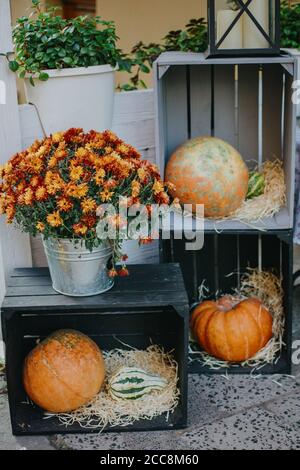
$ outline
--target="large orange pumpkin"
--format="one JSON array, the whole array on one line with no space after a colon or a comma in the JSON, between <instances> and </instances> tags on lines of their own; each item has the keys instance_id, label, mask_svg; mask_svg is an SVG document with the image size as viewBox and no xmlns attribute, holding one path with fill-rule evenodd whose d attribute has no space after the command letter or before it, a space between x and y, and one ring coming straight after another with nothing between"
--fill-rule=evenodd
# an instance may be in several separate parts
<instances>
[{"instance_id":1,"label":"large orange pumpkin","mask_svg":"<svg viewBox=\"0 0 300 470\"><path fill-rule=\"evenodd\" d=\"M39 344L29 354L24 362L23 381L25 390L31 400L45 410L54 413L67 412L72 411L87 403L99 392L104 381L105 369L102 353L96 344L89 338L83 334L73 330L61 330L56 332Z\"/></svg>"},{"instance_id":2,"label":"large orange pumpkin","mask_svg":"<svg viewBox=\"0 0 300 470\"><path fill-rule=\"evenodd\" d=\"M225 217L241 206L247 195L249 178L249 172L240 154L231 145L220 139L212 137L199 137L188 141L183 145L177 149L168 162L166 168L166 180L174 184L176 188L172 195L179 198L182 204L193 204L193 209L194 213L196 209L196 204L204 204L204 215L207 217L216 218Z\"/></svg>"},{"instance_id":3,"label":"large orange pumpkin","mask_svg":"<svg viewBox=\"0 0 300 470\"><path fill-rule=\"evenodd\" d=\"M206 301L194 309L191 320L191 327L196 339L202 348L208 353L216 358L227 361L234 362L241 362L251 358L267 344L272 336L272 328L273 320L271 314L263 305L261 301L255 298L250 298L244 301L228 296L226 296L215 302L213 301Z\"/></svg>"}]
</instances>

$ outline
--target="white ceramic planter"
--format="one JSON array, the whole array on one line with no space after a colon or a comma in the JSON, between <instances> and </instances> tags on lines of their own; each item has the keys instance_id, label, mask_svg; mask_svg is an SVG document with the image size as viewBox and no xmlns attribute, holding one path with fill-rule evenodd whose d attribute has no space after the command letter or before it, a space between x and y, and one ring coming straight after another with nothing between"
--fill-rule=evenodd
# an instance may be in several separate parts
<instances>
[{"instance_id":1,"label":"white ceramic planter","mask_svg":"<svg viewBox=\"0 0 300 470\"><path fill-rule=\"evenodd\" d=\"M44 71L49 74L49 79L45 83L35 78L35 86L30 85L29 78L25 78L25 90L27 102L35 105L37 109L44 129L47 135L59 131L63 131L73 127L81 127L86 131L93 129L98 131L102 131L106 129L111 129L112 125L115 85L115 71L111 66L106 65L83 68L75 68L56 70L50 70Z\"/></svg>"}]
</instances>

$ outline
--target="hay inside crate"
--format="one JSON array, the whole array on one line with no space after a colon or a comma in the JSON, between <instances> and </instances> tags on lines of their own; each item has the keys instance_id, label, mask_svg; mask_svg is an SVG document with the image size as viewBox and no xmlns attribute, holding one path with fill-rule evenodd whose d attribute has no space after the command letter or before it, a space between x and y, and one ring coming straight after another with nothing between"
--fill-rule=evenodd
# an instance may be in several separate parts
<instances>
[{"instance_id":1,"label":"hay inside crate","mask_svg":"<svg viewBox=\"0 0 300 470\"><path fill-rule=\"evenodd\" d=\"M108 426L113 427L119 426L124 427L129 426L139 420L151 420L161 415L166 414L167 421L170 413L174 412L177 407L179 402L180 394L177 384L178 380L178 366L171 353L164 352L160 347L154 345L144 350L133 349L129 350L117 349L104 353L106 369L106 376L105 385L97 396L88 405L84 406L73 412L65 414L46 414L45 419L56 417L63 426L68 427L78 423L83 429L92 430L99 429L100 432ZM166 379L168 383L165 389L144 396L136 400L115 400L107 393L107 387L110 377L123 367L138 367L150 373L159 375Z\"/></svg>"},{"instance_id":2,"label":"hay inside crate","mask_svg":"<svg viewBox=\"0 0 300 470\"><path fill-rule=\"evenodd\" d=\"M233 293L243 299L253 297L259 298L272 314L273 318L273 336L267 345L252 358L242 363L237 364L216 359L200 349L197 343L191 337L189 352L190 362L196 361L213 370L228 369L234 367L248 367L252 368L254 374L267 364L275 364L279 357L284 345L283 339L285 324L285 319L283 303L283 295L282 280L272 272L249 269L247 273L242 277L241 286ZM199 293L200 301L203 301L207 293L204 283L199 289Z\"/></svg>"}]
</instances>

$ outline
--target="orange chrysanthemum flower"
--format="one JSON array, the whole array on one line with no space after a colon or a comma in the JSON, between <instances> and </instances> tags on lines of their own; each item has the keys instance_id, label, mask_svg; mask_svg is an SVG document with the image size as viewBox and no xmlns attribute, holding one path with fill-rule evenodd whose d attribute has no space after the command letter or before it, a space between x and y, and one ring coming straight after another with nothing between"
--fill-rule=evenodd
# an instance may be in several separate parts
<instances>
[{"instance_id":1,"label":"orange chrysanthemum flower","mask_svg":"<svg viewBox=\"0 0 300 470\"><path fill-rule=\"evenodd\" d=\"M155 196L156 202L158 202L160 204L164 204L168 205L170 201L170 198L166 192L162 192Z\"/></svg>"},{"instance_id":2,"label":"orange chrysanthemum flower","mask_svg":"<svg viewBox=\"0 0 300 470\"><path fill-rule=\"evenodd\" d=\"M155 183L154 183L152 188L154 195L158 195L160 193L164 192L164 186L162 182L156 179L155 178Z\"/></svg>"},{"instance_id":3,"label":"orange chrysanthemum flower","mask_svg":"<svg viewBox=\"0 0 300 470\"><path fill-rule=\"evenodd\" d=\"M52 141L55 143L60 143L62 140L63 142L64 136L63 132L57 132L52 135Z\"/></svg>"},{"instance_id":4,"label":"orange chrysanthemum flower","mask_svg":"<svg viewBox=\"0 0 300 470\"><path fill-rule=\"evenodd\" d=\"M121 277L125 277L129 276L129 270L124 266L119 270L118 275Z\"/></svg>"},{"instance_id":5,"label":"orange chrysanthemum flower","mask_svg":"<svg viewBox=\"0 0 300 470\"><path fill-rule=\"evenodd\" d=\"M33 190L31 188L27 188L25 191L24 196L24 201L25 205L32 205L34 196Z\"/></svg>"},{"instance_id":6,"label":"orange chrysanthemum flower","mask_svg":"<svg viewBox=\"0 0 300 470\"><path fill-rule=\"evenodd\" d=\"M109 191L109 189L108 189L106 190L105 190L101 192L100 193L101 200L104 202L108 202L111 201L112 198L114 194L114 192Z\"/></svg>"},{"instance_id":7,"label":"orange chrysanthemum flower","mask_svg":"<svg viewBox=\"0 0 300 470\"><path fill-rule=\"evenodd\" d=\"M88 151L86 148L80 147L80 149L79 147L75 153L75 156L79 158L83 158L87 157L89 152Z\"/></svg>"},{"instance_id":8,"label":"orange chrysanthemum flower","mask_svg":"<svg viewBox=\"0 0 300 470\"><path fill-rule=\"evenodd\" d=\"M53 156L49 159L48 164L48 168L52 169L56 167L58 163L58 160L56 156Z\"/></svg>"},{"instance_id":9,"label":"orange chrysanthemum flower","mask_svg":"<svg viewBox=\"0 0 300 470\"><path fill-rule=\"evenodd\" d=\"M141 182L143 182L147 179L147 175L148 176L146 171L145 168L139 168L137 172L138 173L138 177Z\"/></svg>"},{"instance_id":10,"label":"orange chrysanthemum flower","mask_svg":"<svg viewBox=\"0 0 300 470\"><path fill-rule=\"evenodd\" d=\"M48 197L47 189L44 186L40 186L36 191L35 193L35 197L37 200L38 201L43 201L47 199Z\"/></svg>"},{"instance_id":11,"label":"orange chrysanthemum flower","mask_svg":"<svg viewBox=\"0 0 300 470\"><path fill-rule=\"evenodd\" d=\"M118 273L116 269L115 268L111 269L108 273L108 275L110 278L114 278L118 276Z\"/></svg>"},{"instance_id":12,"label":"orange chrysanthemum flower","mask_svg":"<svg viewBox=\"0 0 300 470\"><path fill-rule=\"evenodd\" d=\"M103 168L98 170L97 171L95 175L95 178L94 178L97 185L101 186L103 183L104 178L106 175L106 173L104 169Z\"/></svg>"},{"instance_id":13,"label":"orange chrysanthemum flower","mask_svg":"<svg viewBox=\"0 0 300 470\"><path fill-rule=\"evenodd\" d=\"M68 198L64 198L64 197L57 201L57 206L59 210L63 212L67 212L71 210L73 208L73 204Z\"/></svg>"},{"instance_id":14,"label":"orange chrysanthemum flower","mask_svg":"<svg viewBox=\"0 0 300 470\"><path fill-rule=\"evenodd\" d=\"M31 178L30 183L31 187L35 188L39 185L40 181L40 178L37 176L35 176Z\"/></svg>"},{"instance_id":15,"label":"orange chrysanthemum flower","mask_svg":"<svg viewBox=\"0 0 300 470\"><path fill-rule=\"evenodd\" d=\"M37 230L42 233L42 231L43 233L46 227L44 223L42 222L38 222L36 225Z\"/></svg>"},{"instance_id":16,"label":"orange chrysanthemum flower","mask_svg":"<svg viewBox=\"0 0 300 470\"><path fill-rule=\"evenodd\" d=\"M72 169L70 171L70 176L71 180L76 181L80 180L84 172L84 169L80 166L74 166L76 167L72 167Z\"/></svg>"},{"instance_id":17,"label":"orange chrysanthemum flower","mask_svg":"<svg viewBox=\"0 0 300 470\"><path fill-rule=\"evenodd\" d=\"M83 212L83 214L87 214L95 211L97 207L97 206L96 202L92 199L90 198L86 198L88 199L84 199L81 203L81 207Z\"/></svg>"},{"instance_id":18,"label":"orange chrysanthemum flower","mask_svg":"<svg viewBox=\"0 0 300 470\"><path fill-rule=\"evenodd\" d=\"M13 205L9 205L6 209L7 223L10 224L12 223L15 215L15 207Z\"/></svg>"},{"instance_id":19,"label":"orange chrysanthemum flower","mask_svg":"<svg viewBox=\"0 0 300 470\"><path fill-rule=\"evenodd\" d=\"M131 185L132 191L132 197L135 198L139 196L141 190L141 186L139 182L135 180L134 180Z\"/></svg>"},{"instance_id":20,"label":"orange chrysanthemum flower","mask_svg":"<svg viewBox=\"0 0 300 470\"><path fill-rule=\"evenodd\" d=\"M75 234L78 235L82 236L86 235L87 231L88 231L88 227L82 223L78 223L78 224L73 225L73 229Z\"/></svg>"},{"instance_id":21,"label":"orange chrysanthemum flower","mask_svg":"<svg viewBox=\"0 0 300 470\"><path fill-rule=\"evenodd\" d=\"M48 215L47 217L47 221L51 227L55 227L53 228L60 227L63 223L63 221L60 215L60 213L61 212L57 211L53 213Z\"/></svg>"},{"instance_id":22,"label":"orange chrysanthemum flower","mask_svg":"<svg viewBox=\"0 0 300 470\"><path fill-rule=\"evenodd\" d=\"M66 195L73 198L80 199L84 198L87 194L89 189L87 184L85 183L79 184L81 185L77 185L74 183L69 183L67 186L66 191Z\"/></svg>"}]
</instances>

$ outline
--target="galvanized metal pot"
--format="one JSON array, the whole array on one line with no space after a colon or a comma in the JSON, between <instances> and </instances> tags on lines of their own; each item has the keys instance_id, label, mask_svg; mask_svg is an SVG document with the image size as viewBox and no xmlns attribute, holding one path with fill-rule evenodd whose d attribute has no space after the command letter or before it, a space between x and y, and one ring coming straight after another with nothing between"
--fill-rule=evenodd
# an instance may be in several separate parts
<instances>
[{"instance_id":1,"label":"galvanized metal pot","mask_svg":"<svg viewBox=\"0 0 300 470\"><path fill-rule=\"evenodd\" d=\"M75 243L71 240L50 238L48 239L43 239L44 248L48 261L51 276L54 290L66 296L83 297L98 295L111 289L115 282L108 275L108 271L112 255L112 250L109 244L105 243L91 252L84 247L81 243Z\"/></svg>"}]
</instances>

